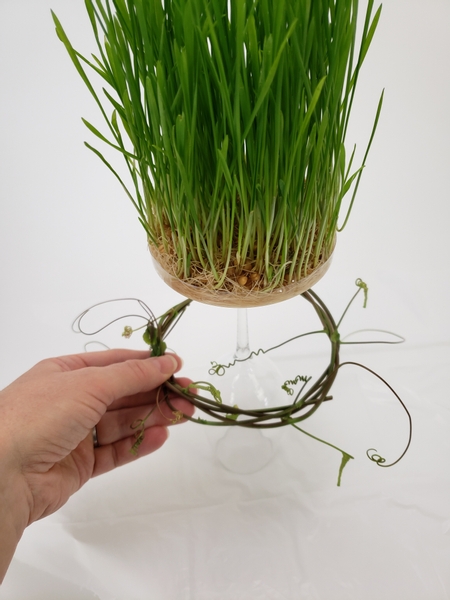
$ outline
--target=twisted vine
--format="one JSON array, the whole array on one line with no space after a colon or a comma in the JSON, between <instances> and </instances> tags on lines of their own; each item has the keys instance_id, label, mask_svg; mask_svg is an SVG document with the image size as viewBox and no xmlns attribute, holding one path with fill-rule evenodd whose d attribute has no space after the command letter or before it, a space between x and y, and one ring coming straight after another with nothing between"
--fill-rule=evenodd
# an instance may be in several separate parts
<instances>
[{"instance_id":1,"label":"twisted vine","mask_svg":"<svg viewBox=\"0 0 450 600\"><path fill-rule=\"evenodd\" d=\"M337 485L340 485L343 469L353 456L340 448L307 432L298 425L316 412L323 402L333 400L330 391L340 368L347 365L353 365L366 370L384 383L399 401L408 416L409 435L406 447L398 459L388 464L375 448L367 449L366 456L380 467L390 467L398 463L407 452L412 440L412 418L406 406L394 389L379 375L366 366L352 361L340 362L340 350L342 344L359 344L376 343L397 344L405 340L394 333L395 341L355 342L341 341L339 328L348 310L358 295L363 291L364 299L363 306L367 307L368 295L368 285L358 278L355 283L358 288L346 307L337 324L328 308L315 292L310 289L301 295L314 309L322 325L322 329L297 335L266 350L262 349L251 353L245 358L236 360L225 365L212 361L208 374L221 376L236 364L277 349L295 340L309 335L324 334L328 337L330 344L330 355L328 364L317 380L310 385L311 377L299 375L280 386L290 396L294 395L294 386L302 383L293 401L288 404L276 407L251 409L245 409L225 404L218 389L209 382L197 381L184 388L172 377L160 388L163 392L165 402L173 413L175 421L182 418L198 424L213 426L236 426L260 429L271 429L290 425L306 435L339 451L342 455ZM74 322L74 329L87 335L93 335L100 332L111 324L128 317L139 317L145 320L145 324L135 330L126 325L122 335L127 338L140 329L144 329L143 338L150 348L150 356L161 356L167 349L165 338L176 325L192 300L187 299L173 307L157 318L145 303L138 299L126 298L137 302L146 315L136 314L123 316L115 319L93 332L86 332L82 326L83 319L91 309L116 300L99 303L84 311ZM170 402L169 391L190 401L207 418L186 416L175 409ZM155 408L152 409L147 416L132 424L131 428L135 431L135 441L130 451L136 454L144 436L145 423ZM211 397L202 396L199 392L208 392ZM158 391L156 406L160 404ZM386 332L382 330L365 330Z\"/></svg>"}]
</instances>

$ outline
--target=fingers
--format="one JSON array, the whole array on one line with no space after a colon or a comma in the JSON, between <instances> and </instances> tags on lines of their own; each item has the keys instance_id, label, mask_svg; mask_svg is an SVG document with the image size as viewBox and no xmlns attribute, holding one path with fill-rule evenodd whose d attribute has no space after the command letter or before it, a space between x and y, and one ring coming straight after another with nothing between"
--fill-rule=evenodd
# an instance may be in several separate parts
<instances>
[{"instance_id":1,"label":"fingers","mask_svg":"<svg viewBox=\"0 0 450 600\"><path fill-rule=\"evenodd\" d=\"M149 357L149 350L140 351L124 349L113 349L103 351L82 353L46 359L37 364L32 370L34 374L44 375L48 373L73 371L88 367L101 367L123 362L129 360L141 360Z\"/></svg>"},{"instance_id":2,"label":"fingers","mask_svg":"<svg viewBox=\"0 0 450 600\"><path fill-rule=\"evenodd\" d=\"M108 350L71 355L64 356L57 359L53 359L65 364L69 367L68 370L75 370L79 368L90 367L100 367L123 362L130 360L141 360L149 357L150 353L149 350L140 351L128 349L111 349L113 350Z\"/></svg>"},{"instance_id":3,"label":"fingers","mask_svg":"<svg viewBox=\"0 0 450 600\"><path fill-rule=\"evenodd\" d=\"M143 359L133 359L101 367L91 367L72 373L74 377L79 378L79 383L83 391L108 406L116 400L153 390L162 384L181 368L182 363L180 358L175 355L169 354L162 356Z\"/></svg>"},{"instance_id":4,"label":"fingers","mask_svg":"<svg viewBox=\"0 0 450 600\"><path fill-rule=\"evenodd\" d=\"M132 405L127 407L108 411L97 425L97 433L99 445L95 450L95 464L92 476L96 476L128 463L153 452L161 447L168 437L168 426L184 422L177 412L181 413L189 417L194 414L195 408L188 400L177 397L173 393L169 394L171 409L164 401L136 406ZM138 454L134 455L130 451L136 439L131 426L139 420L148 417L145 423L145 431L143 440L139 447ZM183 386L189 384L190 380L181 378L177 381Z\"/></svg>"},{"instance_id":5,"label":"fingers","mask_svg":"<svg viewBox=\"0 0 450 600\"><path fill-rule=\"evenodd\" d=\"M126 396L118 399L112 402L107 411L117 410L121 408L141 407L149 404L155 402L158 394L158 388L149 392L140 393L130 396ZM182 377L175 380L178 385L183 388L187 388L192 382L192 380L184 377ZM177 394L173 392L169 392L169 398L175 398Z\"/></svg>"},{"instance_id":6,"label":"fingers","mask_svg":"<svg viewBox=\"0 0 450 600\"><path fill-rule=\"evenodd\" d=\"M171 410L163 400L155 404L121 409L107 412L96 427L97 431L98 443L102 446L114 443L133 434L133 426L139 421L148 417L145 422L145 426L146 430L155 426L168 426L186 421L180 418L178 412L188 416L192 416L195 410L192 404L187 400L179 398L174 398L169 401L174 410Z\"/></svg>"},{"instance_id":7,"label":"fingers","mask_svg":"<svg viewBox=\"0 0 450 600\"><path fill-rule=\"evenodd\" d=\"M147 430L144 438L139 448L138 456L133 455L130 450L135 440L134 436L122 439L116 443L98 447L95 450L95 464L93 472L93 476L100 475L118 467L134 461L138 458L151 453L159 449L164 444L168 437L168 428L161 426L154 426Z\"/></svg>"}]
</instances>

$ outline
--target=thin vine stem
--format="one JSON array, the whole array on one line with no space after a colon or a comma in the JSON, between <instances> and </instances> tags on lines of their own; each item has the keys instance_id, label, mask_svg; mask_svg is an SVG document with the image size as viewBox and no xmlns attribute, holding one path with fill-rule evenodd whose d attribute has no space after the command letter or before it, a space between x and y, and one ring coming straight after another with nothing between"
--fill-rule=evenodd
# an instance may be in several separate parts
<instances>
[{"instance_id":1,"label":"thin vine stem","mask_svg":"<svg viewBox=\"0 0 450 600\"><path fill-rule=\"evenodd\" d=\"M320 438L308 432L294 424L292 424L294 428L311 438L338 451L342 454L342 459L338 474L337 486L340 486L342 477L343 470L348 462L350 460L355 458L349 454L345 451L331 443Z\"/></svg>"},{"instance_id":2,"label":"thin vine stem","mask_svg":"<svg viewBox=\"0 0 450 600\"><path fill-rule=\"evenodd\" d=\"M407 340L402 336L390 331L381 329L373 329L369 328L355 331L349 334L343 338L341 338L341 345L363 345L367 344L374 345L378 344L395 345L404 343ZM368 333L366 332L375 333L381 333L390 335L398 339L394 340L379 340L357 341L347 341L350 336L356 335L360 333Z\"/></svg>"},{"instance_id":3,"label":"thin vine stem","mask_svg":"<svg viewBox=\"0 0 450 600\"><path fill-rule=\"evenodd\" d=\"M297 335L266 350L260 349L243 359L236 359L228 365L221 365L213 362L209 373L221 375L238 362L243 362L279 348L293 341L310 335L325 334L330 342L330 355L328 365L314 382L310 376L300 375L288 380L281 386L289 397L294 395L294 386L301 384L293 401L277 407L252 409L245 409L224 403L219 390L207 380L194 382L185 387L181 386L175 378L171 377L158 392L156 406L160 410L160 402L164 401L173 413L172 421L182 419L198 424L219 427L236 426L260 429L272 429L290 425L309 436L343 453L338 478L338 486L341 481L342 471L352 456L336 446L318 438L300 428L298 424L313 415L324 402L332 401L331 388L340 369L344 366L350 365L362 368L379 379L395 396L407 413L409 425L409 434L406 446L399 458L389 464L373 447L366 451L370 460L382 467L392 467L404 457L412 442L412 418L405 404L389 383L369 367L353 361L340 361L341 344L371 343L369 342L346 342L341 340L339 328L350 307L361 292L364 291L364 307L367 303L368 286L359 278L355 283L358 289L349 302L337 324L328 308L319 296L311 288L300 296L311 305L320 321L322 329ZM146 320L143 338L150 347L151 356L159 356L165 352L167 346L164 340L176 325L192 300L183 301L156 318L146 304L134 297L99 303L82 313L74 322L80 332L90 336L120 319L115 319L95 332L83 331L82 320L91 309L111 302L127 300L137 301L145 314L135 315ZM169 394L187 399L204 414L206 418L186 415L176 410L171 401ZM143 438L146 422L155 408L145 417L131 426L136 430L132 452L136 452ZM405 340L402 337L383 330L365 330L389 333L398 339L394 341L374 341L373 343L398 344ZM159 400L162 391L164 400ZM200 394L205 391L210 397Z\"/></svg>"},{"instance_id":4,"label":"thin vine stem","mask_svg":"<svg viewBox=\"0 0 450 600\"><path fill-rule=\"evenodd\" d=\"M386 465L386 460L378 454L377 450L373 448L367 450L366 454L370 460L378 464L378 466L386 468L391 467L398 463L406 454L412 442L413 428L412 416L405 404L399 395L387 381L377 373L368 367L360 363L352 361L347 361L340 364L339 369L344 366L351 365L361 368L365 370L377 378L391 391L403 408L408 418L409 432L407 443L405 448L399 457L394 461ZM369 454L372 450L375 454Z\"/></svg>"},{"instance_id":5,"label":"thin vine stem","mask_svg":"<svg viewBox=\"0 0 450 600\"><path fill-rule=\"evenodd\" d=\"M318 330L298 335L267 349L259 349L256 351L251 351L247 357L241 359L237 358L225 365L212 361L211 363L211 367L208 371L209 375L217 375L221 376L225 374L226 370L233 367L238 363L242 363L260 355L264 355L296 340L307 336L327 333L323 330Z\"/></svg>"}]
</instances>

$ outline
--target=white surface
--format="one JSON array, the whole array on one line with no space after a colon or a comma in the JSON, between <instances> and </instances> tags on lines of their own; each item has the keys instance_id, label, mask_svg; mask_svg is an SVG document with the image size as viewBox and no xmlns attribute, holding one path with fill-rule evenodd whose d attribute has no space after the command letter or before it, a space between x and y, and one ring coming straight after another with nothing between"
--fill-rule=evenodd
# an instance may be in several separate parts
<instances>
[{"instance_id":1,"label":"white surface","mask_svg":"<svg viewBox=\"0 0 450 600\"><path fill-rule=\"evenodd\" d=\"M399 455L407 438L406 418L396 403L368 374L345 367L333 390L335 401L322 408L304 427L356 456L345 469L341 489L335 486L340 455L291 429L285 432L274 460L263 470L251 476L232 475L214 461L211 439L204 429L189 424L175 429L165 449L133 465L91 482L57 514L28 528L0 593L1 600L73 599L130 600L345 600L442 600L450 598L450 459L449 370L450 349L448 224L450 215L448 195L450 72L450 5L447 0L385 0L379 32L370 53L358 96L358 108L349 138L364 146L381 88L387 88L380 126L348 228L340 235L333 267L316 289L337 317L354 291L353 281L361 276L370 286L369 307L365 312L357 305L348 316L342 333L363 327L382 327L405 335L406 346L345 349L345 354L375 369L395 387L410 408L414 422L414 442L406 458L392 469L382 469L366 460L365 449L375 446L389 461ZM86 307L101 300L126 296L142 297L158 314L179 300L154 274L135 212L112 177L81 143L89 137L79 117L101 124L91 100L55 36L49 10L54 8L78 48L93 49L83 3L70 0L0 0L0 226L1 336L0 387L45 356L82 351L85 340L70 331L71 320ZM234 345L234 313L230 310L197 305L191 307L168 342L185 358L184 374L194 376ZM250 311L252 347L267 347L295 333L316 327L316 320L296 298L282 305ZM306 359L302 345L286 349L275 358L286 377L320 367L320 352ZM123 343L118 328L99 338L110 346Z\"/></svg>"}]
</instances>

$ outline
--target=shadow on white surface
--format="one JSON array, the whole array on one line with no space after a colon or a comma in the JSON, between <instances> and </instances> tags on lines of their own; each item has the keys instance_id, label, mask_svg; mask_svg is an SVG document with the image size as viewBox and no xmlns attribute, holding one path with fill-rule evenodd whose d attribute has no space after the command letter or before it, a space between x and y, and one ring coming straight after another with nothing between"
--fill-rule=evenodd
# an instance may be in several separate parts
<instances>
[{"instance_id":1,"label":"shadow on white surface","mask_svg":"<svg viewBox=\"0 0 450 600\"><path fill-rule=\"evenodd\" d=\"M2 600L363 600L450 600L450 350L448 225L450 218L448 171L450 144L449 97L450 3L446 0L385 0L379 30L370 53L349 141L364 139L381 88L386 88L384 111L349 226L339 239L332 268L316 289L337 317L353 292L353 281L360 276L370 285L369 309L348 314L342 334L364 327L384 327L408 338L405 346L378 352L363 348L348 353L382 375L401 394L413 416L413 446L400 464L387 471L367 461L364 451L373 445L389 459L399 456L407 430L401 409L363 373L343 370L333 391L336 400L323 407L304 428L331 441L356 457L345 468L341 489L334 487L341 456L292 430L286 432L279 452L265 469L251 476L236 475L219 468L204 430L186 424L173 431L169 444L155 455L89 483L57 514L27 529L0 592ZM142 229L120 187L82 144L88 136L79 119L83 116L97 125L100 119L54 33L49 10L54 9L83 50L91 43L84 4L73 0L0 0L0 166L0 225L1 337L0 387L44 357L83 351L84 341L69 330L74 317L95 302L126 296L142 297L158 315L181 300L153 272ZM234 348L234 315L213 307L193 305L168 342L185 358L185 374ZM312 327L300 301L295 299L275 308L254 309L249 319L253 347L266 347ZM282 362L289 378L309 367L310 356L293 363L294 352ZM113 334L100 340L112 346L124 342Z\"/></svg>"},{"instance_id":2,"label":"shadow on white surface","mask_svg":"<svg viewBox=\"0 0 450 600\"><path fill-rule=\"evenodd\" d=\"M11 564L8 572L8 576L4 583L0 589L0 600L99 600L99 597L91 591L87 590L32 566L25 564L15 558Z\"/></svg>"}]
</instances>

